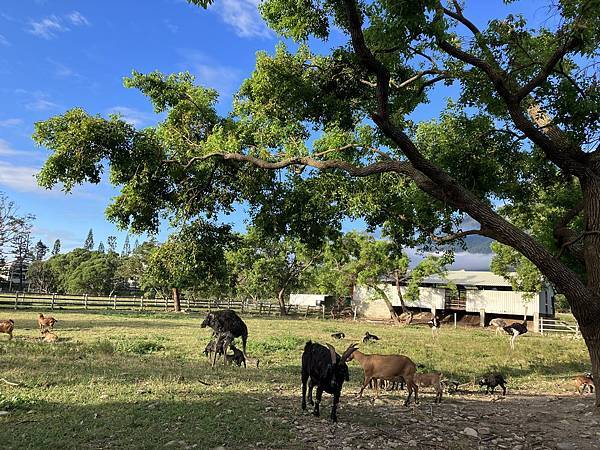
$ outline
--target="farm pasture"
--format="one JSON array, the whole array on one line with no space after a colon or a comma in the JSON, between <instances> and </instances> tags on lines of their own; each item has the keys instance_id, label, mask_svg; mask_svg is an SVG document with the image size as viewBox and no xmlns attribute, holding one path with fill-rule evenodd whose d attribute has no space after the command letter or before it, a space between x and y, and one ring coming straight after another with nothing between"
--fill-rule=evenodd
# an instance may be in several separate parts
<instances>
[{"instance_id":1,"label":"farm pasture","mask_svg":"<svg viewBox=\"0 0 600 450\"><path fill-rule=\"evenodd\" d=\"M477 448L478 444L508 448L574 442L581 448L592 448L599 439L596 416L591 416L593 396L576 396L571 377L589 369L588 355L582 340L528 334L519 339L513 352L509 349L508 336L496 336L489 330L443 327L435 344L427 326L402 328L381 324L317 320L244 317L249 329L248 356L260 359L260 369L217 366L213 371L202 353L211 331L200 327L202 315L74 312L55 311L51 314L59 320L54 330L61 340L55 344L40 343L35 311L0 310L0 317L15 319L14 340L0 334L0 378L21 384L15 387L0 381L0 410L9 412L0 416L0 440L5 448L215 448L379 448ZM350 381L344 385L337 426L327 420L332 397L324 393L321 418L315 418L300 410L300 356L306 339L333 344L340 353L350 342L359 342L367 329L382 339L359 347L366 353L401 353L423 366L419 371L439 371L464 383L464 392L449 396L445 394L441 405L434 405L431 389L421 393L421 404L406 409L402 404L406 391L383 392L381 400L372 402L373 392L366 391L363 400L354 399L362 380L362 371L356 362L350 362ZM503 372L508 380L508 397L483 395L472 381L489 370ZM336 340L329 335L343 330L346 339ZM463 433L466 427L476 430L477 437Z\"/></svg>"}]
</instances>

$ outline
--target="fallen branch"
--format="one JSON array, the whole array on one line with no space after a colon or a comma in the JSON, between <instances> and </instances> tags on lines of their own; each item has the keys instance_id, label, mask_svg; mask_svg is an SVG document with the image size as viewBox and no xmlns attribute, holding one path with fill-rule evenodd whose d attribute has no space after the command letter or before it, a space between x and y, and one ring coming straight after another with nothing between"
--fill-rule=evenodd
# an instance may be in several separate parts
<instances>
[{"instance_id":1,"label":"fallen branch","mask_svg":"<svg viewBox=\"0 0 600 450\"><path fill-rule=\"evenodd\" d=\"M22 384L20 383L11 382L3 378L0 378L0 382L1 381L11 386L19 386Z\"/></svg>"}]
</instances>

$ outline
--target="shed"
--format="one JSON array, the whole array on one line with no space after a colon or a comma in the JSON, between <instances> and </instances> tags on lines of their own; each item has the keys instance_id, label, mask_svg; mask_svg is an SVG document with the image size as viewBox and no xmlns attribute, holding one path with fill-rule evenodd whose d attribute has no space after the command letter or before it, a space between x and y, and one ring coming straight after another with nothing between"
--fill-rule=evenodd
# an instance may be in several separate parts
<instances>
[{"instance_id":1,"label":"shed","mask_svg":"<svg viewBox=\"0 0 600 450\"><path fill-rule=\"evenodd\" d=\"M328 304L332 301L333 297L331 295L311 294L290 294L289 305L308 306L320 306L323 304Z\"/></svg>"},{"instance_id":2,"label":"shed","mask_svg":"<svg viewBox=\"0 0 600 450\"><path fill-rule=\"evenodd\" d=\"M554 291L550 285L545 286L541 291L528 296L525 292L513 291L511 284L506 279L490 272L458 270L447 272L445 278L436 275L425 278L422 282L419 289L419 299L411 302L405 301L406 305L412 309L442 311L449 313L456 312L487 314L495 316L550 316L554 316ZM364 286L360 286L355 289L353 301L358 307L358 313L369 318L389 318L389 312L383 300L376 299L372 291ZM392 280L382 280L380 287L384 289L393 306L397 307L401 305L396 286ZM447 286L450 281L456 286L456 291ZM406 286L401 286L401 293L405 294Z\"/></svg>"}]
</instances>

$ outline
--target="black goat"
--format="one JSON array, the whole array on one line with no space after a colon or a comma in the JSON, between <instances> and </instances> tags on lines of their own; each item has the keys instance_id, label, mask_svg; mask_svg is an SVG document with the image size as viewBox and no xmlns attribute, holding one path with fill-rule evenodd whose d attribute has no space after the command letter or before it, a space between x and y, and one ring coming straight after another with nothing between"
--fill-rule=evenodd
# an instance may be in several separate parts
<instances>
[{"instance_id":1,"label":"black goat","mask_svg":"<svg viewBox=\"0 0 600 450\"><path fill-rule=\"evenodd\" d=\"M248 332L247 326L241 318L232 310L219 310L221 311L212 312L207 315L201 325L202 328L208 327L212 328L217 335L228 332L234 337L232 338L241 337L242 339L243 353L246 357L246 348ZM226 353L229 342L224 349L224 355Z\"/></svg>"},{"instance_id":2,"label":"black goat","mask_svg":"<svg viewBox=\"0 0 600 450\"><path fill-rule=\"evenodd\" d=\"M528 332L527 324L527 320L525 320L521 323L517 322L512 324L508 326L503 327L504 331L512 336L510 343L511 349L514 349L514 344L517 337L524 334Z\"/></svg>"},{"instance_id":3,"label":"black goat","mask_svg":"<svg viewBox=\"0 0 600 450\"><path fill-rule=\"evenodd\" d=\"M368 330L363 338L363 343L366 343L370 341L371 340L380 340L380 338L375 335L369 334Z\"/></svg>"},{"instance_id":4,"label":"black goat","mask_svg":"<svg viewBox=\"0 0 600 450\"><path fill-rule=\"evenodd\" d=\"M218 334L215 332L211 338L210 342L206 346L203 352L209 359L213 353L215 353L215 357L226 354L226 344L229 346L234 339L233 334L229 332Z\"/></svg>"},{"instance_id":5,"label":"black goat","mask_svg":"<svg viewBox=\"0 0 600 450\"><path fill-rule=\"evenodd\" d=\"M233 352L233 355L225 355L225 357L227 364L235 363L239 368L243 364L246 369L246 360L244 356L243 352L236 348L234 344L230 344L230 348ZM258 363L257 366L258 368Z\"/></svg>"},{"instance_id":6,"label":"black goat","mask_svg":"<svg viewBox=\"0 0 600 450\"><path fill-rule=\"evenodd\" d=\"M331 338L332 337L336 339L343 339L345 338L345 334L342 332L339 332L331 334Z\"/></svg>"},{"instance_id":7,"label":"black goat","mask_svg":"<svg viewBox=\"0 0 600 450\"><path fill-rule=\"evenodd\" d=\"M505 387L506 382L502 374L496 373L488 374L481 378L478 383L480 387L486 386L486 394L490 392L490 388L493 395L496 386L500 385L503 390L503 395L506 395L506 385Z\"/></svg>"},{"instance_id":8,"label":"black goat","mask_svg":"<svg viewBox=\"0 0 600 450\"><path fill-rule=\"evenodd\" d=\"M306 398L307 382L309 382L309 388L308 399L309 404L313 405L312 393L313 387L317 386L316 398L313 413L316 417L320 415L319 407L321 400L323 391L333 395L333 404L331 412L331 420L337 423L337 407L340 397L342 388L344 381L349 381L349 371L346 362L348 358L356 349L356 344L351 344L341 356L337 354L333 346L327 344L327 347L319 344L308 341L305 346L302 356L302 370L301 374L302 386L302 409L306 410Z\"/></svg>"}]
</instances>

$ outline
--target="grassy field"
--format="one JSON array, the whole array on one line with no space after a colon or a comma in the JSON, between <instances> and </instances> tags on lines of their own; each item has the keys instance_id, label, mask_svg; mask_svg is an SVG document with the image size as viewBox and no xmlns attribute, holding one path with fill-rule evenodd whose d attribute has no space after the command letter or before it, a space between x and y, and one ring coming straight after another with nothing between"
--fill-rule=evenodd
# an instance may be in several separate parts
<instances>
[{"instance_id":1,"label":"grassy field","mask_svg":"<svg viewBox=\"0 0 600 450\"><path fill-rule=\"evenodd\" d=\"M367 330L381 337L381 341L360 347L367 353L402 353L426 367L423 371L436 370L466 383L487 371L498 370L506 374L510 390L537 394L574 392L569 380L575 373L589 370L586 348L582 341L564 337L544 337L528 334L518 339L516 351L510 351L507 336L498 337L488 330L443 327L438 342L433 343L428 327L398 328L380 324L349 322L246 318L250 330L248 354L261 360L260 368L219 367L212 371L202 352L211 332L200 328L199 315L53 312L59 321L55 330L62 341L53 345L40 342L33 312L0 310L0 318L12 318L16 321L15 338L9 343L6 335L0 335L0 378L21 384L13 386L0 381L0 412L0 436L1 448L103 448L118 447L141 448L209 448L224 446L228 449L255 447L298 448L303 446L293 440L288 425L265 416L273 401L285 401L290 416L298 416L300 403L300 356L306 339L333 343L340 354L349 343L358 341ZM358 392L363 373L356 362L351 362L351 382L344 386L344 397ZM335 344L329 335L337 331L345 331L346 339ZM325 396L323 415L328 416L330 397ZM422 401L432 402L431 394L426 394Z\"/></svg>"}]
</instances>

